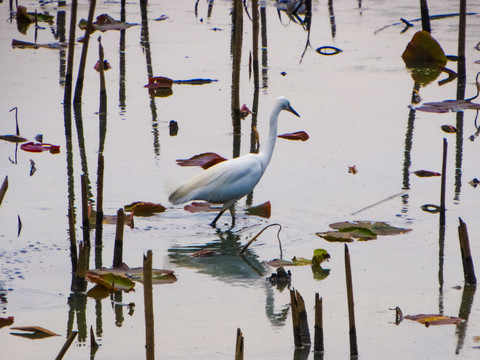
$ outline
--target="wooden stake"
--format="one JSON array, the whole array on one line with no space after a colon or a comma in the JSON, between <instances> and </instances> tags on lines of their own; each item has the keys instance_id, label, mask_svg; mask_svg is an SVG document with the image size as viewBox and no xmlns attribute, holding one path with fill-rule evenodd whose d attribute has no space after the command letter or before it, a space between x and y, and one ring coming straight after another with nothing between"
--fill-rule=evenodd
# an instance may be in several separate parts
<instances>
[{"instance_id":1,"label":"wooden stake","mask_svg":"<svg viewBox=\"0 0 480 360\"><path fill-rule=\"evenodd\" d=\"M354 302L353 291L352 278L350 258L349 252L347 244L345 244L345 268L346 278L347 296L349 319L349 327L350 349L350 356L358 356L357 339L356 334L356 330L354 308Z\"/></svg>"},{"instance_id":2,"label":"wooden stake","mask_svg":"<svg viewBox=\"0 0 480 360\"><path fill-rule=\"evenodd\" d=\"M298 310L297 301L295 294L295 290L291 288L290 293L291 305L292 323L293 327L294 343L295 347L302 347L302 340L300 327L300 323Z\"/></svg>"},{"instance_id":3,"label":"wooden stake","mask_svg":"<svg viewBox=\"0 0 480 360\"><path fill-rule=\"evenodd\" d=\"M98 247L102 246L103 221L103 195L104 173L104 157L101 151L98 155L98 159L97 182L97 191L96 214L96 220L95 241L95 245Z\"/></svg>"},{"instance_id":4,"label":"wooden stake","mask_svg":"<svg viewBox=\"0 0 480 360\"><path fill-rule=\"evenodd\" d=\"M468 231L467 230L467 225L463 222L461 218L459 218L460 224L458 228L459 238L461 251L465 283L468 285L475 285L477 282L474 270L473 262L470 250Z\"/></svg>"},{"instance_id":5,"label":"wooden stake","mask_svg":"<svg viewBox=\"0 0 480 360\"><path fill-rule=\"evenodd\" d=\"M314 352L324 352L323 326L323 299L319 297L319 293L315 293L315 323L314 330L315 328L314 339Z\"/></svg>"},{"instance_id":6,"label":"wooden stake","mask_svg":"<svg viewBox=\"0 0 480 360\"><path fill-rule=\"evenodd\" d=\"M420 0L421 12L422 26L422 30L426 31L430 33L431 31L430 20L428 7L427 0Z\"/></svg>"},{"instance_id":7,"label":"wooden stake","mask_svg":"<svg viewBox=\"0 0 480 360\"><path fill-rule=\"evenodd\" d=\"M146 255L143 260L144 284L144 295L145 317L146 339L146 360L153 360L155 357L154 327L153 301L152 278L152 264L153 254L151 250L148 250Z\"/></svg>"},{"instance_id":8,"label":"wooden stake","mask_svg":"<svg viewBox=\"0 0 480 360\"><path fill-rule=\"evenodd\" d=\"M311 345L311 341L309 329L308 324L307 316L304 299L298 291L295 291L295 295L297 304L297 308L299 319L300 332L302 345L303 347Z\"/></svg>"},{"instance_id":9,"label":"wooden stake","mask_svg":"<svg viewBox=\"0 0 480 360\"><path fill-rule=\"evenodd\" d=\"M237 328L236 345L235 356L235 360L243 360L244 358L244 339L243 334L240 328Z\"/></svg>"},{"instance_id":10,"label":"wooden stake","mask_svg":"<svg viewBox=\"0 0 480 360\"><path fill-rule=\"evenodd\" d=\"M113 268L118 267L122 264L123 260L123 246L124 224L124 220L125 216L122 207L117 212L116 236L115 239L114 251Z\"/></svg>"}]
</instances>

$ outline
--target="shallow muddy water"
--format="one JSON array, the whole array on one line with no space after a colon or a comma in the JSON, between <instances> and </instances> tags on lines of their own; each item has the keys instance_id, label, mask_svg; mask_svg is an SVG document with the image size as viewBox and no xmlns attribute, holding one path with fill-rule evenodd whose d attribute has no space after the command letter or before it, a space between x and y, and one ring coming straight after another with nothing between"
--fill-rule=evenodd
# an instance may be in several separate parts
<instances>
[{"instance_id":1,"label":"shallow muddy water","mask_svg":"<svg viewBox=\"0 0 480 360\"><path fill-rule=\"evenodd\" d=\"M91 35L86 66L80 123L73 113L71 127L66 125L63 106L67 49L13 49L12 39L35 43L34 23L22 35L6 1L0 4L1 83L0 96L0 135L15 134L15 112L8 111L17 106L20 135L31 141L40 133L44 142L60 146L60 154L26 152L12 142L0 141L0 182L8 175L9 186L0 208L0 318L14 317L13 326L41 326L61 335L38 340L15 336L9 325L0 329L1 359L54 359L72 330L80 332L64 358L83 359L90 357L90 327L100 345L95 359L136 359L145 357L145 328L143 286L137 283L135 292L117 294L114 302L90 298L83 292L72 292L71 232L69 228L69 199L74 203L76 243L82 241L81 176L87 177L90 204L97 206L97 157L102 143L99 130L99 74L93 68L99 57L98 40L100 35L105 55L112 68L105 73L107 101L104 165L103 207L105 215L116 215L118 209L135 201L162 203L167 211L148 217L135 216L133 229L125 225L123 261L130 267L140 267L147 249L153 251L153 268L173 270L178 282L153 287L156 357L162 359L234 359L237 327L244 333L246 359L314 359L313 347L303 355L294 352L289 289L280 289L265 280L275 270L264 262L280 257L275 228L267 230L249 247L245 259L235 254L267 224L280 223L283 259L311 258L315 249L324 248L332 257L323 267L331 270L324 280L315 280L310 266L292 267L292 286L304 297L312 336L315 292L323 298L325 359L338 359L350 356L343 244L324 240L315 233L328 231L330 223L356 220L381 221L412 231L348 244L352 265L358 351L360 359L477 359L480 355L480 303L473 287L465 287L458 236L459 217L467 224L474 266L480 267L479 188L468 183L479 176L476 110L439 114L411 110L414 81L401 56L415 32L421 30L419 1L408 0L397 6L390 1L313 1L310 33L282 13L280 18L274 1L261 2L262 30L259 41L259 91L249 75L249 58L252 47L252 23L244 11L239 82L239 101L255 111L261 147L265 143L270 112L278 95L288 97L301 119L283 111L279 120L279 134L305 131L310 136L306 142L278 139L271 163L252 195L237 202L237 225L229 232L230 215L223 215L216 230L209 226L215 212L187 212L182 205L170 205L167 198L179 183L203 170L177 166L176 160L211 151L228 158L251 152L252 114L240 121L241 135L235 137L232 122L232 1L208 1L169 1L151 1L145 9L136 1L125 3L125 21L135 25L124 31L95 32ZM465 41L466 98L476 96L475 75L479 72L480 4L469 2ZM29 12L48 12L54 16L54 24L41 23L35 40L39 45L68 39L71 6L22 1ZM432 34L448 55L457 55L459 16L431 20ZM440 203L441 177L416 177L414 170L442 171L443 139L448 143L445 198L446 226L439 226L439 214L422 211L422 205ZM417 89L423 103L457 98L457 80L439 86L438 82L449 76L445 73ZM145 87L150 76L163 76L177 80L201 78L217 80L205 85L173 84L171 96L153 98ZM407 319L395 326L395 306L407 314L442 314L466 319L460 325L425 326ZM103 224L103 247L90 252L89 268L112 265L115 225ZM105 13L119 21L122 17L122 2L97 2L95 17ZM457 1L430 2L430 15L459 13ZM271 218L246 215L247 207L271 201ZM83 46L77 41L73 68L74 87ZM325 57L314 50L322 46L335 46L343 52ZM191 254L203 249L221 252L219 256L195 259ZM88 17L88 2L80 1L76 23ZM441 125L455 125L460 131L454 134L442 132ZM170 136L170 120L178 122L178 135ZM120 304L136 303L133 314ZM457 72L457 62L448 61L446 67ZM407 30L400 18L413 22ZM85 34L77 26L76 39ZM30 176L32 160L37 171ZM358 173L348 173L352 165Z\"/></svg>"}]
</instances>

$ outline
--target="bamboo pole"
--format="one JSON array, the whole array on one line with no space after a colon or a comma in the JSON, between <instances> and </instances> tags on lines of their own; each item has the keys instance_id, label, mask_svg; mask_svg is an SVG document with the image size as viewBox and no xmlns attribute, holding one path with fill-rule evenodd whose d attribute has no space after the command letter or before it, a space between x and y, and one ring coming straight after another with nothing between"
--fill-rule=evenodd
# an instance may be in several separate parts
<instances>
[{"instance_id":1,"label":"bamboo pole","mask_svg":"<svg viewBox=\"0 0 480 360\"><path fill-rule=\"evenodd\" d=\"M446 139L444 137L443 142L443 155L442 164L441 183L440 206L440 217L439 222L441 226L445 226L446 222L445 217L445 200L446 178L447 157L448 145L448 144Z\"/></svg>"},{"instance_id":2,"label":"bamboo pole","mask_svg":"<svg viewBox=\"0 0 480 360\"><path fill-rule=\"evenodd\" d=\"M464 274L465 283L468 285L475 285L477 282L475 274L474 268L469 242L469 238L467 229L467 225L463 222L461 218L459 218L460 224L458 228L459 238L461 251Z\"/></svg>"},{"instance_id":3,"label":"bamboo pole","mask_svg":"<svg viewBox=\"0 0 480 360\"><path fill-rule=\"evenodd\" d=\"M86 175L82 173L81 178L82 203L82 215L83 237L84 245L90 247L90 231L89 233L90 228L88 210L88 197L87 184Z\"/></svg>"},{"instance_id":4,"label":"bamboo pole","mask_svg":"<svg viewBox=\"0 0 480 360\"><path fill-rule=\"evenodd\" d=\"M356 330L354 308L354 300L353 291L352 274L351 269L350 256L347 244L345 244L345 268L346 278L347 296L349 319L349 328L350 350L350 356L358 356L357 339L356 334Z\"/></svg>"}]
</instances>

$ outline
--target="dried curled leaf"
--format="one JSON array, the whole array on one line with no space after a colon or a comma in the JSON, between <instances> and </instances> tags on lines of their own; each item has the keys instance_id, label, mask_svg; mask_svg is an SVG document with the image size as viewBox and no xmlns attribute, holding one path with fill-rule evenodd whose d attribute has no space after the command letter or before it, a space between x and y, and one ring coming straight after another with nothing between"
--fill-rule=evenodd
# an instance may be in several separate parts
<instances>
[{"instance_id":1,"label":"dried curled leaf","mask_svg":"<svg viewBox=\"0 0 480 360\"><path fill-rule=\"evenodd\" d=\"M309 139L309 135L304 131L297 131L299 132L292 133L288 133L280 135L277 136L280 138L281 138L289 140L296 140L305 141Z\"/></svg>"},{"instance_id":2,"label":"dried curled leaf","mask_svg":"<svg viewBox=\"0 0 480 360\"><path fill-rule=\"evenodd\" d=\"M416 176L421 177L434 177L441 176L441 174L440 173L426 170L418 170L413 172Z\"/></svg>"},{"instance_id":3,"label":"dried curled leaf","mask_svg":"<svg viewBox=\"0 0 480 360\"><path fill-rule=\"evenodd\" d=\"M416 315L407 315L403 318L411 320L416 321L428 327L431 325L445 325L456 324L464 322L464 320L457 317L447 316L436 314L420 314Z\"/></svg>"},{"instance_id":4,"label":"dried curled leaf","mask_svg":"<svg viewBox=\"0 0 480 360\"><path fill-rule=\"evenodd\" d=\"M124 208L125 211L129 211L135 214L135 216L150 216L154 214L155 213L160 213L165 211L166 207L158 203L147 202L137 201L139 202L134 202L128 205L125 205Z\"/></svg>"},{"instance_id":5,"label":"dried curled leaf","mask_svg":"<svg viewBox=\"0 0 480 360\"><path fill-rule=\"evenodd\" d=\"M270 200L266 202L261 204L253 207L248 207L250 208L246 209L246 213L249 215L259 216L265 218L270 218L271 214L271 205Z\"/></svg>"},{"instance_id":6,"label":"dried curled leaf","mask_svg":"<svg viewBox=\"0 0 480 360\"><path fill-rule=\"evenodd\" d=\"M14 330L21 331L21 333L15 333L11 332L12 336L13 335L34 339L40 339L53 336L59 336L59 334L54 333L42 327L38 326L24 326L20 327L11 327L11 330Z\"/></svg>"},{"instance_id":7,"label":"dried curled leaf","mask_svg":"<svg viewBox=\"0 0 480 360\"><path fill-rule=\"evenodd\" d=\"M228 160L215 153L208 152L196 155L195 155L188 159L177 159L176 161L179 166L199 166L206 169L216 164Z\"/></svg>"}]
</instances>

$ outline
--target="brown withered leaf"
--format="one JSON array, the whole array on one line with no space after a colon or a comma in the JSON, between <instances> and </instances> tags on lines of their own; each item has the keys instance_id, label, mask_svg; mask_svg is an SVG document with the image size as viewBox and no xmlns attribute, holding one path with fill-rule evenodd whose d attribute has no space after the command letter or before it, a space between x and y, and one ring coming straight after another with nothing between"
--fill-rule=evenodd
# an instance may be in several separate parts
<instances>
[{"instance_id":1,"label":"brown withered leaf","mask_svg":"<svg viewBox=\"0 0 480 360\"><path fill-rule=\"evenodd\" d=\"M446 132L447 133L454 133L458 132L457 128L452 125L442 125L441 127L442 131Z\"/></svg>"},{"instance_id":2,"label":"brown withered leaf","mask_svg":"<svg viewBox=\"0 0 480 360\"><path fill-rule=\"evenodd\" d=\"M160 213L165 211L166 207L158 203L147 202L143 202L139 201L140 202L134 202L128 205L124 205L124 210L132 212L135 216L150 216L154 214L155 213Z\"/></svg>"},{"instance_id":3,"label":"brown withered leaf","mask_svg":"<svg viewBox=\"0 0 480 360\"><path fill-rule=\"evenodd\" d=\"M28 141L27 139L17 135L0 135L0 140L2 140L14 143L19 143Z\"/></svg>"},{"instance_id":4,"label":"brown withered leaf","mask_svg":"<svg viewBox=\"0 0 480 360\"><path fill-rule=\"evenodd\" d=\"M12 325L14 321L14 317L10 316L11 317L4 318L0 318L0 328L4 328L3 327Z\"/></svg>"},{"instance_id":5,"label":"brown withered leaf","mask_svg":"<svg viewBox=\"0 0 480 360\"><path fill-rule=\"evenodd\" d=\"M270 200L266 202L261 204L253 207L248 207L250 208L246 209L246 213L249 215L259 216L265 218L270 218L271 214L271 205Z\"/></svg>"},{"instance_id":6,"label":"brown withered leaf","mask_svg":"<svg viewBox=\"0 0 480 360\"><path fill-rule=\"evenodd\" d=\"M426 170L418 170L413 172L416 176L421 177L432 177L441 176L441 174L440 173Z\"/></svg>"},{"instance_id":7,"label":"brown withered leaf","mask_svg":"<svg viewBox=\"0 0 480 360\"><path fill-rule=\"evenodd\" d=\"M228 160L215 153L208 152L196 155L195 155L188 159L177 159L176 161L179 166L199 166L206 169L216 164Z\"/></svg>"},{"instance_id":8,"label":"brown withered leaf","mask_svg":"<svg viewBox=\"0 0 480 360\"><path fill-rule=\"evenodd\" d=\"M173 80L169 78L165 77L157 76L159 77L153 77L149 78L149 83L143 87L153 89L163 89L163 88L167 89L171 89L173 84Z\"/></svg>"},{"instance_id":9,"label":"brown withered leaf","mask_svg":"<svg viewBox=\"0 0 480 360\"><path fill-rule=\"evenodd\" d=\"M358 170L357 170L355 165L351 166L348 166L348 173L350 173L354 174L354 175L358 173Z\"/></svg>"},{"instance_id":10,"label":"brown withered leaf","mask_svg":"<svg viewBox=\"0 0 480 360\"><path fill-rule=\"evenodd\" d=\"M403 318L411 320L416 321L428 327L431 325L446 325L457 324L465 321L463 319L456 317L447 316L436 314L419 314L415 315L407 315Z\"/></svg>"},{"instance_id":11,"label":"brown withered leaf","mask_svg":"<svg viewBox=\"0 0 480 360\"><path fill-rule=\"evenodd\" d=\"M38 326L23 326L21 327L11 327L11 330L14 330L21 331L21 333L16 333L11 332L10 334L18 336L20 336L33 339L39 339L54 336L59 336L59 334L54 333L42 327Z\"/></svg>"},{"instance_id":12,"label":"brown withered leaf","mask_svg":"<svg viewBox=\"0 0 480 360\"><path fill-rule=\"evenodd\" d=\"M305 132L303 131L297 131L299 132L289 133L278 135L279 138L281 138L289 140L296 140L305 141L309 139L309 135Z\"/></svg>"}]
</instances>

